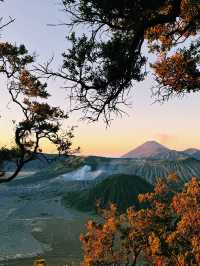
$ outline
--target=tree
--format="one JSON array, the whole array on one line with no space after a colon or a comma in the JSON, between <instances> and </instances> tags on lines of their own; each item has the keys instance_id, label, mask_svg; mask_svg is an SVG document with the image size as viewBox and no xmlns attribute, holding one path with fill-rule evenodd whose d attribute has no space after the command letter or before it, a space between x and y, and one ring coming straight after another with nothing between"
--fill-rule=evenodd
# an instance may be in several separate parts
<instances>
[{"instance_id":1,"label":"tree","mask_svg":"<svg viewBox=\"0 0 200 266\"><path fill-rule=\"evenodd\" d=\"M33 71L33 64L35 61L35 57L29 54L24 45L17 46L7 42L0 42L0 74L7 76L7 88L11 98L12 102L16 104L22 112L23 118L18 124L13 120L16 125L15 134L15 141L16 147L9 149L3 147L0 151L0 164L7 159L11 159L16 161L16 169L9 177L4 176L4 172L1 171L0 183L10 181L17 176L24 165L30 161L37 158L36 154L41 152L40 143L42 139L47 139L57 147L59 154L66 154L70 153L71 149L73 134L73 128L64 132L61 131L61 127L63 119L67 119L68 115L58 107L50 106L47 101L50 95L47 90L47 83L43 83L40 79ZM8 23L2 24L1 29L5 28L10 23L14 21L11 18Z\"/></svg>"},{"instance_id":2,"label":"tree","mask_svg":"<svg viewBox=\"0 0 200 266\"><path fill-rule=\"evenodd\" d=\"M86 226L87 232L81 235L81 241L83 246L84 254L83 266L91 266L98 265L110 266L129 265L133 266L142 261L146 265L160 265L191 266L200 264L200 181L194 177L179 191L173 189L175 181L178 177L174 174L167 180L161 180L156 184L153 193L139 194L139 201L148 203L150 207L136 211L133 207L129 208L126 213L122 215L118 215L116 205L111 205L110 210L103 211L104 223L98 223L93 221L89 221Z\"/></svg>"},{"instance_id":3,"label":"tree","mask_svg":"<svg viewBox=\"0 0 200 266\"><path fill-rule=\"evenodd\" d=\"M108 124L111 118L111 113L117 113L121 112L121 105L126 103L128 96L129 90L133 87L135 82L141 81L146 77L145 65L147 62L147 57L142 54L142 46L148 46L150 53L154 53L157 57L155 64L151 65L155 72L158 88L154 93L161 100L167 100L170 96L177 95L181 95L188 92L194 92L199 90L199 47L198 34L200 23L200 6L199 1L191 0L159 0L155 1L145 0L130 1L124 0L62 0L65 12L67 13L69 22L65 24L67 28L71 27L72 31L68 38L71 43L71 48L63 53L63 64L61 69L57 72L53 71L48 64L39 69L48 76L57 76L67 81L71 90L71 98L75 101L74 109L82 109L85 117L95 121L102 115ZM80 32L84 32L81 36Z\"/></svg>"}]
</instances>

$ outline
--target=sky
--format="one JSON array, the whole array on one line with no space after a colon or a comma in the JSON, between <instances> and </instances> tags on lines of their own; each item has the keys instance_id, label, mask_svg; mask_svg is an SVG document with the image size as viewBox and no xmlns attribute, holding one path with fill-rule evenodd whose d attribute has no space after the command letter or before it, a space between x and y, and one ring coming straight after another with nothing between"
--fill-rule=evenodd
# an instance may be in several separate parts
<instances>
[{"instance_id":1,"label":"sky","mask_svg":"<svg viewBox=\"0 0 200 266\"><path fill-rule=\"evenodd\" d=\"M148 140L155 140L173 149L181 150L192 147L200 148L200 125L199 121L200 107L200 94L198 93L188 95L181 99L175 98L164 104L155 103L151 96L151 88L153 84L153 79L151 75L142 83L135 84L131 91L129 100L131 106L123 109L127 112L127 115L115 118L108 129L102 120L96 123L89 123L85 121L80 121L81 113L73 113L63 126L66 128L73 125L77 126L75 131L74 146L80 146L82 154L88 155L93 154L97 155L117 157L123 154ZM38 62L45 62L54 55L56 67L62 64L61 53L67 49L68 45L66 38L67 30L65 26L52 27L47 24L58 24L64 22L68 19L62 10L59 0L6 0L0 7L1 16L6 20L10 16L15 18L15 22L1 32L1 41L7 41L18 44L25 44L28 49L31 53L36 53ZM1 87L0 94L0 145L12 144L13 128L12 120L20 117L18 110L9 101L6 89L6 81L1 77L0 83ZM52 96L51 103L67 110L69 109L69 105L66 92L63 88L63 81L51 81L49 85ZM49 152L55 151L52 146L47 145L45 149Z\"/></svg>"}]
</instances>

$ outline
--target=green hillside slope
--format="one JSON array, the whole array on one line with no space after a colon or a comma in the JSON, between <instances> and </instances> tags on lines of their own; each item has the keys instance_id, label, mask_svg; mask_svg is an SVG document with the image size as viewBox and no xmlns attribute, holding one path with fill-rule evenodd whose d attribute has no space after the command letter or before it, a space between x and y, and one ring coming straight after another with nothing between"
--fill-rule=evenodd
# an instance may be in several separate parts
<instances>
[{"instance_id":1,"label":"green hillside slope","mask_svg":"<svg viewBox=\"0 0 200 266\"><path fill-rule=\"evenodd\" d=\"M64 197L63 200L66 205L71 206L83 211L90 211L95 209L95 205L97 200L101 200L101 205L103 208L107 207L111 202L117 204L120 212L124 210L133 205L138 209L139 205L137 198L138 194L141 193L148 192L152 190L152 186L143 179L137 176L121 174L115 174L117 175L112 175L107 178L100 183L99 183L87 190L80 191L67 193Z\"/></svg>"}]
</instances>

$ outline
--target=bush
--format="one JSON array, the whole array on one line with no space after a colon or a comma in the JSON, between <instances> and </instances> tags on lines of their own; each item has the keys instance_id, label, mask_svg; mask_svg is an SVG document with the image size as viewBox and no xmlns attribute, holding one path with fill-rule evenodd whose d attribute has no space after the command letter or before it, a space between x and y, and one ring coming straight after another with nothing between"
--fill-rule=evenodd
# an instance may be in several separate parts
<instances>
[{"instance_id":1,"label":"bush","mask_svg":"<svg viewBox=\"0 0 200 266\"><path fill-rule=\"evenodd\" d=\"M155 191L139 195L139 202L148 202L149 208L137 210L133 208L128 208L125 214L118 215L117 205L111 204L109 209L101 211L104 219L104 223L99 223L89 220L86 226L87 232L80 236L84 252L84 258L81 266L95 266L100 265L109 266L113 265L117 266L124 265L137 265L142 261L147 265L172 265L179 266L200 265L200 181L194 177L180 189L176 186L178 177L174 174L166 180L162 180L158 181L153 190Z\"/></svg>"}]
</instances>

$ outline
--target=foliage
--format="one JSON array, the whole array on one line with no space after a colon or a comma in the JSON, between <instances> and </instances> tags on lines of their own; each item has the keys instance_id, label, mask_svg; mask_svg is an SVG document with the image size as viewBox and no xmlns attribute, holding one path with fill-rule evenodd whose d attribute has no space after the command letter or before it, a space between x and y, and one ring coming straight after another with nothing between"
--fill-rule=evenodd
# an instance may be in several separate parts
<instances>
[{"instance_id":1,"label":"foliage","mask_svg":"<svg viewBox=\"0 0 200 266\"><path fill-rule=\"evenodd\" d=\"M16 147L14 147L8 148L4 146L0 148L0 167L3 168L3 162L7 161L8 160L15 160L20 158L20 150ZM0 177L4 176L4 171L0 171Z\"/></svg>"},{"instance_id":2,"label":"foliage","mask_svg":"<svg viewBox=\"0 0 200 266\"><path fill-rule=\"evenodd\" d=\"M36 260L34 263L34 266L46 266L46 261L43 259L38 259L40 260Z\"/></svg>"},{"instance_id":3,"label":"foliage","mask_svg":"<svg viewBox=\"0 0 200 266\"><path fill-rule=\"evenodd\" d=\"M71 99L74 100L74 110L82 109L85 117L95 121L102 115L108 124L110 121L112 112L117 114L121 112L122 104L128 104L129 89L137 82L142 81L146 75L145 65L148 58L142 52L142 47L147 44L150 52L157 56L157 61L152 66L155 72L159 87L154 93L161 100L166 100L172 95L181 95L185 93L199 90L199 42L196 43L199 30L200 6L199 1L187 0L159 0L155 1L143 0L132 1L122 0L62 0L64 10L68 16L68 22L63 24L67 26L67 30L71 29L68 39L71 43L71 48L63 53L63 67L57 72L50 70L50 62L45 66L41 67L41 72L47 76L56 76L68 81L69 87L71 90ZM180 50L180 43L184 48ZM191 42L191 46L187 45Z\"/></svg>"},{"instance_id":4,"label":"foliage","mask_svg":"<svg viewBox=\"0 0 200 266\"><path fill-rule=\"evenodd\" d=\"M23 120L17 124L13 119L13 123L16 124L15 137L15 142L20 152L20 157L17 162L17 166L16 171L11 178L6 178L7 181L14 178L24 164L32 160L37 152L41 152L40 145L40 141L43 139L47 139L56 145L59 153L67 153L72 145L71 140L73 137L72 129L68 131L63 135L60 134L61 121L68 118L68 115L63 112L59 107L52 107L46 101L50 95L47 91L47 84L40 81L38 77L31 73L29 69L32 63L34 63L34 58L28 54L26 48L22 45L18 47L11 44L2 42L0 45L0 73L6 74L8 81L7 89L13 102L21 109L23 116ZM4 179L0 180L4 182ZM39 101L40 99L44 101Z\"/></svg>"},{"instance_id":5,"label":"foliage","mask_svg":"<svg viewBox=\"0 0 200 266\"><path fill-rule=\"evenodd\" d=\"M81 235L81 240L84 252L84 259L81 265L135 265L142 260L148 265L178 265L200 265L200 181L194 177L186 184L181 191L173 190L171 186L175 183L178 177L174 174L169 176L169 180L161 180L156 184L153 192L139 195L140 202L147 202L150 206L145 209L136 210L133 208L128 208L125 214L119 215L115 205L111 204L110 209L103 211L105 222L100 224L90 220L86 225L87 233Z\"/></svg>"},{"instance_id":6,"label":"foliage","mask_svg":"<svg viewBox=\"0 0 200 266\"><path fill-rule=\"evenodd\" d=\"M4 146L5 147L0 148L0 163L6 160L12 160L12 159L20 157L20 150L16 147L8 148Z\"/></svg>"},{"instance_id":7,"label":"foliage","mask_svg":"<svg viewBox=\"0 0 200 266\"><path fill-rule=\"evenodd\" d=\"M40 146L41 140L45 139L53 143L57 148L59 154L66 154L70 153L71 149L73 134L73 127L68 130L62 132L61 128L63 120L67 119L68 115L58 107L51 106L47 103L50 96L47 89L47 83L40 79L33 70L33 65L35 62L35 57L29 54L24 45L17 45L1 41L0 44L0 74L7 76L7 89L12 102L18 106L23 116L21 122L12 121L15 126L15 139L16 149L19 151L16 162L16 170L9 177L1 178L0 182L7 182L15 178L24 165L26 163L36 158L36 154L42 151ZM1 29L13 22L12 18L8 23L2 25ZM7 154L12 155L12 150L6 149ZM5 149L1 151L5 155Z\"/></svg>"}]
</instances>

